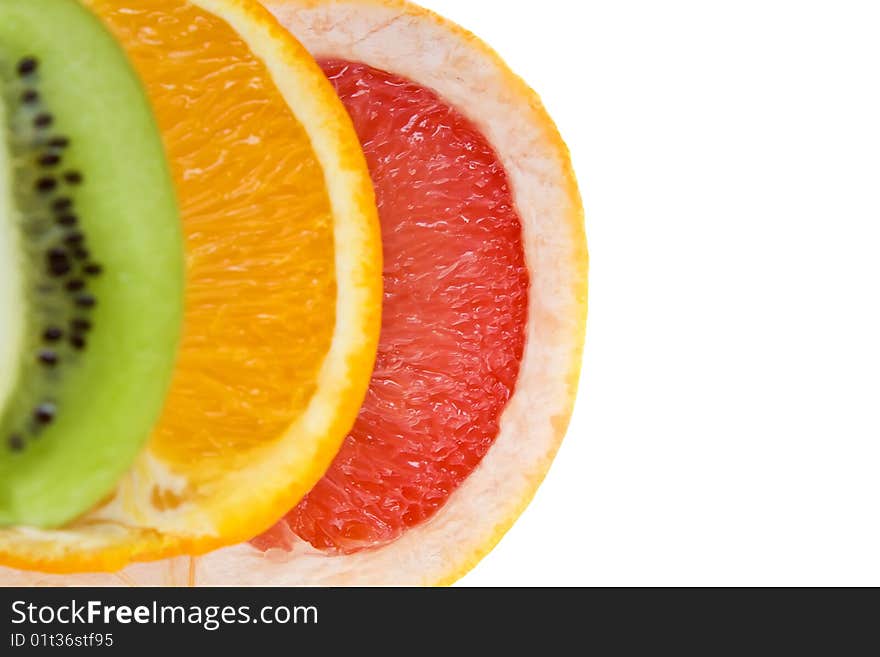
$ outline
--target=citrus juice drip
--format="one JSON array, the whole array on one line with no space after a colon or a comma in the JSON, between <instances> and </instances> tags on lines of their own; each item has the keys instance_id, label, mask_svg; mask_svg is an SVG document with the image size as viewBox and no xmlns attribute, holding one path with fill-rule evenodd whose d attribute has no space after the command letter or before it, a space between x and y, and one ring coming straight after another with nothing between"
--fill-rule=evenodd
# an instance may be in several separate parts
<instances>
[{"instance_id":1,"label":"citrus juice drip","mask_svg":"<svg viewBox=\"0 0 880 657\"><path fill-rule=\"evenodd\" d=\"M149 448L167 463L197 464L204 479L227 472L248 458L249 450L280 438L310 400L319 367L333 337L336 294L332 216L322 173L307 136L271 79L270 72L226 22L183 0L87 0L121 42L144 80L162 132L180 198L187 250L187 306L181 355L166 406Z\"/></svg>"},{"instance_id":2,"label":"citrus juice drip","mask_svg":"<svg viewBox=\"0 0 880 657\"><path fill-rule=\"evenodd\" d=\"M252 543L260 549L291 548L295 534L321 550L349 553L387 543L432 516L480 462L499 433L499 419L515 387L524 348L529 281L523 250L521 226L503 165L475 125L431 91L406 79L359 64L341 61L325 61L321 64L349 111L365 151L377 194L385 254L383 328L377 363L369 392L356 423L330 470L306 498L275 527Z\"/></svg>"}]
</instances>

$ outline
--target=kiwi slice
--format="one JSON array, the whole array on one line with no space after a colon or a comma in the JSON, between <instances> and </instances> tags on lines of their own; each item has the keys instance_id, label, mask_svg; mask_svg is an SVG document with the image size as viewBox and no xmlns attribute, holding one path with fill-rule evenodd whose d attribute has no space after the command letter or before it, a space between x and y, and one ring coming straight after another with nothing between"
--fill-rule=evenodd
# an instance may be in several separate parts
<instances>
[{"instance_id":1,"label":"kiwi slice","mask_svg":"<svg viewBox=\"0 0 880 657\"><path fill-rule=\"evenodd\" d=\"M1 0L0 5L0 526L18 525L45 528L60 527L105 498L132 463L158 417L172 374L182 320L184 261L180 220L159 133L144 90L125 55L100 22L75 0Z\"/></svg>"}]
</instances>

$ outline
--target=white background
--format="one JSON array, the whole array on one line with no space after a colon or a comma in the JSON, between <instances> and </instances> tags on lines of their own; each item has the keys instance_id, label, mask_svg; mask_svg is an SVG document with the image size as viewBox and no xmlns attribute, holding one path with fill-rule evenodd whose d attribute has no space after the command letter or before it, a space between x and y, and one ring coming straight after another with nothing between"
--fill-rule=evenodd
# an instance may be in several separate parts
<instances>
[{"instance_id":1,"label":"white background","mask_svg":"<svg viewBox=\"0 0 880 657\"><path fill-rule=\"evenodd\" d=\"M722 1L426 0L422 1L484 37L541 93L572 149L586 203L592 260L590 316L582 391L569 436L536 500L503 542L463 583L474 585L880 585L880 294L880 4L874 2L751 0Z\"/></svg>"}]
</instances>

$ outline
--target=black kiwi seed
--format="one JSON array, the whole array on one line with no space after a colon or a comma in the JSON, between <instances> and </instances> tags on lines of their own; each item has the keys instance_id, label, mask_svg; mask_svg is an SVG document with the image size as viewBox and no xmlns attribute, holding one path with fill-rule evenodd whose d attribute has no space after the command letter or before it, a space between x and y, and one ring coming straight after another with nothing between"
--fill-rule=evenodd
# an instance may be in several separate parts
<instances>
[{"instance_id":1,"label":"black kiwi seed","mask_svg":"<svg viewBox=\"0 0 880 657\"><path fill-rule=\"evenodd\" d=\"M76 247L78 248L73 249L72 253L75 258L80 260L84 260L88 259L89 255L90 255L87 249L80 247Z\"/></svg>"},{"instance_id":2,"label":"black kiwi seed","mask_svg":"<svg viewBox=\"0 0 880 657\"><path fill-rule=\"evenodd\" d=\"M54 420L57 410L55 405L45 401L34 409L33 416L37 423L42 425L46 425L50 423Z\"/></svg>"},{"instance_id":3,"label":"black kiwi seed","mask_svg":"<svg viewBox=\"0 0 880 657\"><path fill-rule=\"evenodd\" d=\"M63 338L64 334L63 330L59 328L55 327L48 327L44 332L43 336L46 342L56 342Z\"/></svg>"},{"instance_id":4,"label":"black kiwi seed","mask_svg":"<svg viewBox=\"0 0 880 657\"><path fill-rule=\"evenodd\" d=\"M78 318L71 321L71 328L77 332L86 332L92 329L92 323L87 319L82 318Z\"/></svg>"},{"instance_id":5,"label":"black kiwi seed","mask_svg":"<svg viewBox=\"0 0 880 657\"><path fill-rule=\"evenodd\" d=\"M71 336L70 341L71 346L76 350L80 351L86 348L86 340L83 336L75 334Z\"/></svg>"},{"instance_id":6,"label":"black kiwi seed","mask_svg":"<svg viewBox=\"0 0 880 657\"><path fill-rule=\"evenodd\" d=\"M63 249L53 248L47 252L48 271L54 276L62 276L68 274L71 270L71 264L68 255Z\"/></svg>"},{"instance_id":7,"label":"black kiwi seed","mask_svg":"<svg viewBox=\"0 0 880 657\"><path fill-rule=\"evenodd\" d=\"M72 269L70 262L67 260L54 260L49 262L49 266L48 268L49 272L52 276L59 277L67 275Z\"/></svg>"},{"instance_id":8,"label":"black kiwi seed","mask_svg":"<svg viewBox=\"0 0 880 657\"><path fill-rule=\"evenodd\" d=\"M60 225L70 227L77 225L78 219L75 214L66 213L60 215L57 219L57 223Z\"/></svg>"},{"instance_id":9,"label":"black kiwi seed","mask_svg":"<svg viewBox=\"0 0 880 657\"><path fill-rule=\"evenodd\" d=\"M55 351L46 349L39 352L38 357L39 362L46 366L53 367L57 365L59 361L58 355Z\"/></svg>"},{"instance_id":10,"label":"black kiwi seed","mask_svg":"<svg viewBox=\"0 0 880 657\"><path fill-rule=\"evenodd\" d=\"M39 166L44 167L52 167L56 166L61 163L61 158L59 155L52 153L42 154L38 159Z\"/></svg>"},{"instance_id":11,"label":"black kiwi seed","mask_svg":"<svg viewBox=\"0 0 880 657\"><path fill-rule=\"evenodd\" d=\"M88 275L92 276L96 276L100 275L103 271L103 267L97 263L89 263L84 267L83 271Z\"/></svg>"},{"instance_id":12,"label":"black kiwi seed","mask_svg":"<svg viewBox=\"0 0 880 657\"><path fill-rule=\"evenodd\" d=\"M70 260L64 260L58 259L58 260L49 260L49 272L56 276L63 276L70 273L71 268L70 264Z\"/></svg>"},{"instance_id":13,"label":"black kiwi seed","mask_svg":"<svg viewBox=\"0 0 880 657\"><path fill-rule=\"evenodd\" d=\"M22 93L21 97L21 101L26 104L30 104L35 103L39 100L39 95L37 91L33 89L27 89Z\"/></svg>"},{"instance_id":14,"label":"black kiwi seed","mask_svg":"<svg viewBox=\"0 0 880 657\"><path fill-rule=\"evenodd\" d=\"M56 212L65 212L71 208L73 203L71 199L66 197L61 197L52 202L52 209Z\"/></svg>"},{"instance_id":15,"label":"black kiwi seed","mask_svg":"<svg viewBox=\"0 0 880 657\"><path fill-rule=\"evenodd\" d=\"M13 451L21 451L25 448L25 444L22 436L18 434L14 434L8 438L8 444L9 448Z\"/></svg>"},{"instance_id":16,"label":"black kiwi seed","mask_svg":"<svg viewBox=\"0 0 880 657\"><path fill-rule=\"evenodd\" d=\"M46 128L52 125L54 121L54 119L51 114L45 113L40 113L35 116L33 120L34 126L38 128Z\"/></svg>"},{"instance_id":17,"label":"black kiwi seed","mask_svg":"<svg viewBox=\"0 0 880 657\"><path fill-rule=\"evenodd\" d=\"M53 191L57 188L58 184L57 180L52 177L42 177L37 180L35 184L35 189L39 192L44 193L48 193Z\"/></svg>"},{"instance_id":18,"label":"black kiwi seed","mask_svg":"<svg viewBox=\"0 0 880 657\"><path fill-rule=\"evenodd\" d=\"M77 292L83 290L85 287L85 281L78 279L72 279L67 282L65 286L68 292Z\"/></svg>"},{"instance_id":19,"label":"black kiwi seed","mask_svg":"<svg viewBox=\"0 0 880 657\"><path fill-rule=\"evenodd\" d=\"M20 76L22 77L33 74L37 69L39 64L36 58L32 57L25 57L19 61L17 69Z\"/></svg>"},{"instance_id":20,"label":"black kiwi seed","mask_svg":"<svg viewBox=\"0 0 880 657\"><path fill-rule=\"evenodd\" d=\"M83 243L85 237L81 232L75 231L67 235L64 240L65 244L71 246L75 246Z\"/></svg>"},{"instance_id":21,"label":"black kiwi seed","mask_svg":"<svg viewBox=\"0 0 880 657\"><path fill-rule=\"evenodd\" d=\"M55 148L65 148L69 146L70 140L66 137L53 137L47 142L48 146Z\"/></svg>"},{"instance_id":22,"label":"black kiwi seed","mask_svg":"<svg viewBox=\"0 0 880 657\"><path fill-rule=\"evenodd\" d=\"M64 178L67 183L73 185L77 185L82 183L83 177L81 173L76 171L69 171L64 174Z\"/></svg>"},{"instance_id":23,"label":"black kiwi seed","mask_svg":"<svg viewBox=\"0 0 880 657\"><path fill-rule=\"evenodd\" d=\"M75 302L78 307L85 309L89 309L94 307L97 303L97 301L93 295L87 293L83 293L76 297Z\"/></svg>"}]
</instances>

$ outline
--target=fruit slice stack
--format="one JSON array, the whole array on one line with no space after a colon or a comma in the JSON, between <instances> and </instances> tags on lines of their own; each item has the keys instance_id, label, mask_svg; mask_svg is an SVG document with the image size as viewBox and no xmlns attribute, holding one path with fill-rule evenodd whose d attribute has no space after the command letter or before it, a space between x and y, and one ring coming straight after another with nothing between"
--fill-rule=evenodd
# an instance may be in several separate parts
<instances>
[{"instance_id":1,"label":"fruit slice stack","mask_svg":"<svg viewBox=\"0 0 880 657\"><path fill-rule=\"evenodd\" d=\"M185 311L181 346L163 412L152 428L152 437L106 501L61 527L0 529L0 563L3 583L197 584L436 584L453 582L489 551L524 509L548 468L567 427L577 385L586 315L587 258L582 209L567 150L536 95L472 34L412 4L391 0L270 0L267 10L240 0L88 0L87 4L118 39L144 84L161 132L177 191L186 250Z\"/></svg>"}]
</instances>

